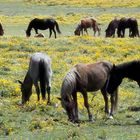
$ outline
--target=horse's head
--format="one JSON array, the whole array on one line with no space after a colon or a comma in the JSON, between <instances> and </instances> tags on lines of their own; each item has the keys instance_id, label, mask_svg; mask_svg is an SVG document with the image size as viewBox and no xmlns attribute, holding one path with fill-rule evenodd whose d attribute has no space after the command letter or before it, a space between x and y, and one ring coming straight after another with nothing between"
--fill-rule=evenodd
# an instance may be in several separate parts
<instances>
[{"instance_id":1,"label":"horse's head","mask_svg":"<svg viewBox=\"0 0 140 140\"><path fill-rule=\"evenodd\" d=\"M72 101L68 103L66 103L65 107L69 120L69 121L74 122L75 122L75 103Z\"/></svg>"},{"instance_id":2,"label":"horse's head","mask_svg":"<svg viewBox=\"0 0 140 140\"><path fill-rule=\"evenodd\" d=\"M30 37L31 35L31 34L27 29L26 31L26 37Z\"/></svg>"},{"instance_id":3,"label":"horse's head","mask_svg":"<svg viewBox=\"0 0 140 140\"><path fill-rule=\"evenodd\" d=\"M111 29L107 29L105 30L106 34L106 37L111 37L113 35L113 31Z\"/></svg>"},{"instance_id":4,"label":"horse's head","mask_svg":"<svg viewBox=\"0 0 140 140\"><path fill-rule=\"evenodd\" d=\"M59 98L57 99L61 100L62 107L65 109L68 116L69 121L74 122L75 122L75 105L74 101L71 101L69 103L66 99L66 101L63 99Z\"/></svg>"},{"instance_id":5,"label":"horse's head","mask_svg":"<svg viewBox=\"0 0 140 140\"><path fill-rule=\"evenodd\" d=\"M4 30L2 28L0 31L0 36L3 36L4 34Z\"/></svg>"},{"instance_id":6,"label":"horse's head","mask_svg":"<svg viewBox=\"0 0 140 140\"><path fill-rule=\"evenodd\" d=\"M80 30L77 30L77 28L74 32L75 35L80 36Z\"/></svg>"},{"instance_id":7,"label":"horse's head","mask_svg":"<svg viewBox=\"0 0 140 140\"><path fill-rule=\"evenodd\" d=\"M74 32L75 35L80 36L81 26L81 24L78 24Z\"/></svg>"},{"instance_id":8,"label":"horse's head","mask_svg":"<svg viewBox=\"0 0 140 140\"><path fill-rule=\"evenodd\" d=\"M118 87L121 83L122 82L122 78L120 74L119 74L117 70L117 66L113 65L113 67L110 73L109 82L107 88L107 92L111 94L114 93L114 92Z\"/></svg>"},{"instance_id":9,"label":"horse's head","mask_svg":"<svg viewBox=\"0 0 140 140\"><path fill-rule=\"evenodd\" d=\"M28 100L29 102L29 98L32 93L32 90L24 86L26 85L22 82L18 80L18 82L19 82L21 86L22 98L21 97L22 101L22 104L25 104Z\"/></svg>"}]
</instances>

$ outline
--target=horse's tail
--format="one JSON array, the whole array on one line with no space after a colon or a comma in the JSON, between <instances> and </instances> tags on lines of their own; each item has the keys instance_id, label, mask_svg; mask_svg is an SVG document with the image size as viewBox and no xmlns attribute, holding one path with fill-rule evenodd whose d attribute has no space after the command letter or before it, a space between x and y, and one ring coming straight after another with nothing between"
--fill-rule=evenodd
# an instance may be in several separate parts
<instances>
[{"instance_id":1,"label":"horse's tail","mask_svg":"<svg viewBox=\"0 0 140 140\"><path fill-rule=\"evenodd\" d=\"M63 81L61 89L61 96L62 106L64 106L69 105L67 104L73 101L72 97L72 93L75 91L76 87L76 75L74 71L72 70L68 72Z\"/></svg>"},{"instance_id":2,"label":"horse's tail","mask_svg":"<svg viewBox=\"0 0 140 140\"><path fill-rule=\"evenodd\" d=\"M39 63L39 73L40 87L43 100L44 99L46 98L46 71L45 64L43 59L41 59Z\"/></svg>"},{"instance_id":3,"label":"horse's tail","mask_svg":"<svg viewBox=\"0 0 140 140\"><path fill-rule=\"evenodd\" d=\"M56 29L59 34L61 34L61 31L60 31L58 23L55 21Z\"/></svg>"},{"instance_id":4,"label":"horse's tail","mask_svg":"<svg viewBox=\"0 0 140 140\"><path fill-rule=\"evenodd\" d=\"M114 97L115 101L114 106L114 110L116 110L118 105L118 87L114 92Z\"/></svg>"}]
</instances>

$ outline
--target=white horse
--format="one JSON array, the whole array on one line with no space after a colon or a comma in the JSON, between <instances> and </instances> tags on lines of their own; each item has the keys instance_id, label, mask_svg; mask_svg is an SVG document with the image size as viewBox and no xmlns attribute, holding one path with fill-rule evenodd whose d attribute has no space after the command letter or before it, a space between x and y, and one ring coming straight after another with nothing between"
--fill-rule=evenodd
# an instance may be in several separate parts
<instances>
[{"instance_id":1,"label":"white horse","mask_svg":"<svg viewBox=\"0 0 140 140\"><path fill-rule=\"evenodd\" d=\"M25 102L30 100L29 99L32 93L32 86L34 85L36 89L36 91L38 98L38 102L40 99L40 91L41 89L42 99L45 100L46 98L46 85L47 87L48 99L48 103L50 103L50 98L51 82L52 72L51 65L51 61L50 57L46 55L43 53L36 53L32 55L30 59L29 68L27 73L25 77L23 82L19 81L20 85L21 83L22 100L22 104L27 103ZM40 81L40 88L38 82L38 81Z\"/></svg>"}]
</instances>

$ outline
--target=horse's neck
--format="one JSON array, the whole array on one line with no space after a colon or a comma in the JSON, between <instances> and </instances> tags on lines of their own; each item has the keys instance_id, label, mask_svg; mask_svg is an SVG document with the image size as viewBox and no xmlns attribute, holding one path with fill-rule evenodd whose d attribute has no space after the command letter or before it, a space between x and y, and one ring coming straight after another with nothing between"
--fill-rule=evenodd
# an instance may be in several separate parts
<instances>
[{"instance_id":1,"label":"horse's neck","mask_svg":"<svg viewBox=\"0 0 140 140\"><path fill-rule=\"evenodd\" d=\"M24 86L27 88L32 88L33 82L31 77L30 76L29 71L28 71L23 82Z\"/></svg>"},{"instance_id":2,"label":"horse's neck","mask_svg":"<svg viewBox=\"0 0 140 140\"><path fill-rule=\"evenodd\" d=\"M127 68L128 67L122 68L124 67L120 67L118 70L118 73L122 79L124 78L128 78L133 79L133 75L132 70Z\"/></svg>"},{"instance_id":3,"label":"horse's neck","mask_svg":"<svg viewBox=\"0 0 140 140\"><path fill-rule=\"evenodd\" d=\"M27 32L30 32L32 28L32 23L29 23L27 30Z\"/></svg>"}]
</instances>

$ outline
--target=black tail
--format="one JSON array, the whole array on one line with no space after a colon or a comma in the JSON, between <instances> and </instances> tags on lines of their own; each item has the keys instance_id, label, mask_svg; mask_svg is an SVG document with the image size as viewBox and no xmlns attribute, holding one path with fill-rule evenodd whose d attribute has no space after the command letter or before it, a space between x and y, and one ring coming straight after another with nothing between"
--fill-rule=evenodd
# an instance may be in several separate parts
<instances>
[{"instance_id":1,"label":"black tail","mask_svg":"<svg viewBox=\"0 0 140 140\"><path fill-rule=\"evenodd\" d=\"M61 34L61 32L59 28L59 26L57 22L55 22L56 26L56 29L59 34Z\"/></svg>"},{"instance_id":2,"label":"black tail","mask_svg":"<svg viewBox=\"0 0 140 140\"><path fill-rule=\"evenodd\" d=\"M46 73L46 71L44 63L44 60L40 60L39 65L39 74L40 86L42 97L42 99L46 99L46 77L45 79L46 75L45 71Z\"/></svg>"}]
</instances>

